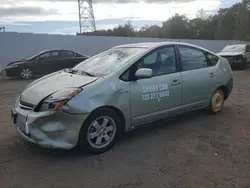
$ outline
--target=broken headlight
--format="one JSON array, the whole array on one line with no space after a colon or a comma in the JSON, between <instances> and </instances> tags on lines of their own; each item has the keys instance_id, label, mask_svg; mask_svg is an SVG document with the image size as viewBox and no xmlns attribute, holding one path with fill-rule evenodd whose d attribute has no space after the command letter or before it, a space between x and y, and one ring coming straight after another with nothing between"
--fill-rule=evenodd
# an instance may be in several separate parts
<instances>
[{"instance_id":1,"label":"broken headlight","mask_svg":"<svg viewBox=\"0 0 250 188\"><path fill-rule=\"evenodd\" d=\"M80 88L66 88L61 90L60 90L54 93L42 101L37 110L38 111L57 111L71 99L83 90Z\"/></svg>"}]
</instances>

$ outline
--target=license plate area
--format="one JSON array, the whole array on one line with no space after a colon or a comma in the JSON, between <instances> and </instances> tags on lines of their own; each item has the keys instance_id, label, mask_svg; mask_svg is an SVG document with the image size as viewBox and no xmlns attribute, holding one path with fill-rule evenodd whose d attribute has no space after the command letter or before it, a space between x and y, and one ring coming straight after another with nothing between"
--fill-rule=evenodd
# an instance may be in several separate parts
<instances>
[{"instance_id":1,"label":"license plate area","mask_svg":"<svg viewBox=\"0 0 250 188\"><path fill-rule=\"evenodd\" d=\"M31 135L30 134L29 125L27 122L27 115L24 115L20 113L18 113L13 109L11 109L11 116L13 120L14 124L16 124L16 125L22 133L23 133L27 136Z\"/></svg>"},{"instance_id":2,"label":"license plate area","mask_svg":"<svg viewBox=\"0 0 250 188\"><path fill-rule=\"evenodd\" d=\"M25 131L26 127L25 126L25 116L24 116L20 114L18 114L16 121L17 126L23 131Z\"/></svg>"}]
</instances>

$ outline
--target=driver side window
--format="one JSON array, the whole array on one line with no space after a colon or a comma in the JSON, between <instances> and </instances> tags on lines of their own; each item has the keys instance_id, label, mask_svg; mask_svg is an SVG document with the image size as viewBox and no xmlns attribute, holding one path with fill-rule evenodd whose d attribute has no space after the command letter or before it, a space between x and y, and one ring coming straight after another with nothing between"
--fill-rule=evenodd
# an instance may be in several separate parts
<instances>
[{"instance_id":1,"label":"driver side window","mask_svg":"<svg viewBox=\"0 0 250 188\"><path fill-rule=\"evenodd\" d=\"M148 55L139 61L138 64L137 69L142 68L148 68L152 69L153 73L153 76L163 75L164 74L168 74L176 72L176 61L175 50L173 46L169 46L162 48L158 49L152 53Z\"/></svg>"},{"instance_id":2,"label":"driver side window","mask_svg":"<svg viewBox=\"0 0 250 188\"><path fill-rule=\"evenodd\" d=\"M46 52L40 55L35 59L37 60L50 60L58 58L59 55L58 51L52 51L50 52Z\"/></svg>"},{"instance_id":3,"label":"driver side window","mask_svg":"<svg viewBox=\"0 0 250 188\"><path fill-rule=\"evenodd\" d=\"M153 73L152 76L157 76L161 75L174 73L177 71L175 50L174 46L166 46L166 47L158 49L145 56L137 62L124 72L120 78L121 80L125 81L129 81L134 78L133 77L136 71L141 68L151 68Z\"/></svg>"},{"instance_id":4,"label":"driver side window","mask_svg":"<svg viewBox=\"0 0 250 188\"><path fill-rule=\"evenodd\" d=\"M49 52L45 52L47 53L44 53L37 57L36 60L43 59L48 59L50 57L50 53Z\"/></svg>"},{"instance_id":5,"label":"driver side window","mask_svg":"<svg viewBox=\"0 0 250 188\"><path fill-rule=\"evenodd\" d=\"M144 58L144 64L151 64L155 63L157 55L157 53L155 52L150 55Z\"/></svg>"}]
</instances>

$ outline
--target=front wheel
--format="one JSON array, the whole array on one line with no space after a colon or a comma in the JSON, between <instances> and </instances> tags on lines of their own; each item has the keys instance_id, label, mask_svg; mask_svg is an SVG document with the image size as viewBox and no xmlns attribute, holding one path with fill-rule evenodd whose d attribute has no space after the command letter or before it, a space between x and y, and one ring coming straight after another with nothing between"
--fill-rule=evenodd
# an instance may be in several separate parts
<instances>
[{"instance_id":1,"label":"front wheel","mask_svg":"<svg viewBox=\"0 0 250 188\"><path fill-rule=\"evenodd\" d=\"M33 74L33 71L31 69L27 68L22 68L20 71L20 77L23 79L28 79L32 78Z\"/></svg>"},{"instance_id":2,"label":"front wheel","mask_svg":"<svg viewBox=\"0 0 250 188\"><path fill-rule=\"evenodd\" d=\"M121 131L121 125L119 116L112 110L108 109L100 109L91 114L84 123L80 131L79 139L78 143L79 147L83 150L87 150L88 152L96 154L104 152L112 148L116 141Z\"/></svg>"},{"instance_id":3,"label":"front wheel","mask_svg":"<svg viewBox=\"0 0 250 188\"><path fill-rule=\"evenodd\" d=\"M210 113L215 114L219 112L220 112L224 105L225 97L224 93L221 89L217 89L213 94L211 99L210 104L208 109Z\"/></svg>"}]
</instances>

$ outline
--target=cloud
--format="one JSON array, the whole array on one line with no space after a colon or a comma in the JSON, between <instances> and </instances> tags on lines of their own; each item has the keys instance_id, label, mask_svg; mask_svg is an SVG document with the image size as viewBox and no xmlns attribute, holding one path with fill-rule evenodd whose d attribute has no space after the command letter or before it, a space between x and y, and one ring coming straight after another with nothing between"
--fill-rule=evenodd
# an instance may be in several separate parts
<instances>
[{"instance_id":1,"label":"cloud","mask_svg":"<svg viewBox=\"0 0 250 188\"><path fill-rule=\"evenodd\" d=\"M119 19L134 20L146 20L163 21L167 19L176 13L183 14L194 16L199 9L204 8L206 12L219 7L220 5L220 0L150 0L93 0L94 6L95 19L98 20L115 18ZM0 0L0 19L3 22L32 21L77 21L79 17L78 16L78 9L77 0L7 0ZM5 19L1 19L2 17Z\"/></svg>"},{"instance_id":2,"label":"cloud","mask_svg":"<svg viewBox=\"0 0 250 188\"><path fill-rule=\"evenodd\" d=\"M197 0L93 0L93 3L107 3L112 4L116 3L120 4L135 3L152 3L159 4L157 3L165 4L174 2L177 3L183 3L195 1ZM65 1L73 1L71 0L62 0Z\"/></svg>"},{"instance_id":3,"label":"cloud","mask_svg":"<svg viewBox=\"0 0 250 188\"><path fill-rule=\"evenodd\" d=\"M93 4L97 4L101 3L102 4L118 4L139 3L146 3L163 4L172 3L174 2L178 4L179 3L183 3L196 1L198 0L92 0ZM31 1L50 2L75 2L78 0L19 0L20 3L20 1L24 2ZM8 3L10 2L14 3L14 0L2 0L0 1ZM206 1L210 1L212 0L208 0Z\"/></svg>"},{"instance_id":4,"label":"cloud","mask_svg":"<svg viewBox=\"0 0 250 188\"><path fill-rule=\"evenodd\" d=\"M17 7L10 7L6 8L0 7L0 17L18 16L40 16L50 14L51 15L57 14L57 10L53 9L46 10L46 9L39 7L28 7L21 6Z\"/></svg>"},{"instance_id":5,"label":"cloud","mask_svg":"<svg viewBox=\"0 0 250 188\"><path fill-rule=\"evenodd\" d=\"M22 23L8 22L0 22L0 25L13 26L29 26L33 24L27 23Z\"/></svg>"}]
</instances>

